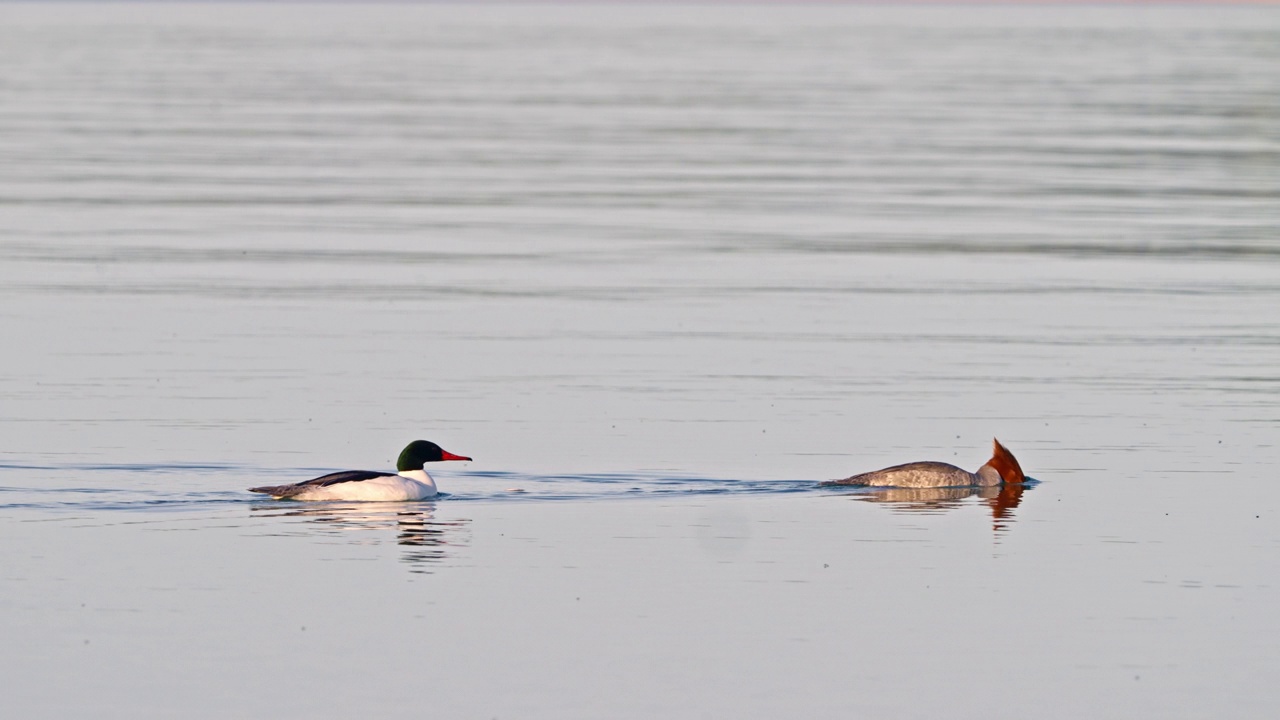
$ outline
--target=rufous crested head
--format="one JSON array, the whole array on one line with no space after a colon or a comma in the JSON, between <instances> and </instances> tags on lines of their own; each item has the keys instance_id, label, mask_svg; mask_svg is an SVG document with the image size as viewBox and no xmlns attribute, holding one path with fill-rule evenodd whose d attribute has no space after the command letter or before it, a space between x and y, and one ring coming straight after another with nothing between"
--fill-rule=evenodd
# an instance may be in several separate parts
<instances>
[{"instance_id":1,"label":"rufous crested head","mask_svg":"<svg viewBox=\"0 0 1280 720\"><path fill-rule=\"evenodd\" d=\"M995 469L1005 483L1022 483L1025 479L1022 469L1013 454L1000 444L998 440L993 438L993 456L986 464Z\"/></svg>"}]
</instances>

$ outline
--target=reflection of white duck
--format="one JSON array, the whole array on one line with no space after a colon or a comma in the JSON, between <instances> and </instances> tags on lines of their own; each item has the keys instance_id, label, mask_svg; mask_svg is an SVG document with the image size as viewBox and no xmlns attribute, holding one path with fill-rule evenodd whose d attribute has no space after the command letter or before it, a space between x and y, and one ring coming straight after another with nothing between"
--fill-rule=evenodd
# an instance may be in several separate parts
<instances>
[{"instance_id":1,"label":"reflection of white duck","mask_svg":"<svg viewBox=\"0 0 1280 720\"><path fill-rule=\"evenodd\" d=\"M397 473L366 471L345 471L333 473L300 483L251 488L250 492L267 494L276 499L290 499L308 501L414 501L435 497L438 491L434 481L423 469L425 463L443 461L471 461L469 457L455 455L444 450L432 442L417 440L405 447L397 461Z\"/></svg>"},{"instance_id":2,"label":"reflection of white duck","mask_svg":"<svg viewBox=\"0 0 1280 720\"><path fill-rule=\"evenodd\" d=\"M853 476L845 479L823 482L828 486L837 485L906 488L978 487L1021 485L1026 479L1015 457L995 439L992 458L974 474L948 463L936 462L918 462L895 466Z\"/></svg>"},{"instance_id":3,"label":"reflection of white duck","mask_svg":"<svg viewBox=\"0 0 1280 720\"><path fill-rule=\"evenodd\" d=\"M302 519L304 530L333 538L343 538L355 545L375 544L384 535L403 548L401 560L410 566L409 571L415 573L431 572L434 565L448 559L453 547L466 544L465 528L470 521L462 518L446 521L434 520L435 503L416 503L412 504L364 502L326 502L322 503L256 503L249 509L259 518Z\"/></svg>"}]
</instances>

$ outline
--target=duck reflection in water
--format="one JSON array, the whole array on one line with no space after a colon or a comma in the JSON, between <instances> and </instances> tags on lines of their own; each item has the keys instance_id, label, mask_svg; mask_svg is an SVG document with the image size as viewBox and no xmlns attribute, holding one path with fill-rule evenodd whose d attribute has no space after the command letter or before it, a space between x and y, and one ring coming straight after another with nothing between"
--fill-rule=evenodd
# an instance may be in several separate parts
<instances>
[{"instance_id":1,"label":"duck reflection in water","mask_svg":"<svg viewBox=\"0 0 1280 720\"><path fill-rule=\"evenodd\" d=\"M968 498L977 497L987 505L991 513L993 531L998 534L1008 530L1015 519L1013 511L1020 503L1024 492L1031 489L1038 483L1029 479L1025 483L997 486L937 488L881 488L850 493L851 498L858 501L883 504L898 513L918 513L931 514L947 512L965 505Z\"/></svg>"},{"instance_id":2,"label":"duck reflection in water","mask_svg":"<svg viewBox=\"0 0 1280 720\"><path fill-rule=\"evenodd\" d=\"M279 503L252 506L252 511L263 517L299 518L307 522L306 533L341 538L352 544L380 544L386 531L393 532L397 544L404 547L401 558L413 573L432 573L434 566L448 558L452 550L465 545L464 531L470 520L439 521L434 519L434 503L354 503L320 503L283 507Z\"/></svg>"}]
</instances>

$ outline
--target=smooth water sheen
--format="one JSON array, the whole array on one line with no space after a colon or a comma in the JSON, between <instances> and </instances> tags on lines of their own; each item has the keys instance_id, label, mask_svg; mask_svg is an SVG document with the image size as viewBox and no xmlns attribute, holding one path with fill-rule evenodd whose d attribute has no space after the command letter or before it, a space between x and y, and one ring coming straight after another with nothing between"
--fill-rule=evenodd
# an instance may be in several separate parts
<instances>
[{"instance_id":1,"label":"smooth water sheen","mask_svg":"<svg viewBox=\"0 0 1280 720\"><path fill-rule=\"evenodd\" d=\"M1280 12L1270 7L570 7L0 3L0 635L4 717L891 718L1271 718L1279 714L1280 448ZM385 470L415 437L477 459L430 468L446 496L429 504L279 503L244 491L342 468ZM919 459L979 468L996 435L1037 481L1020 494L818 488L816 482Z\"/></svg>"}]
</instances>

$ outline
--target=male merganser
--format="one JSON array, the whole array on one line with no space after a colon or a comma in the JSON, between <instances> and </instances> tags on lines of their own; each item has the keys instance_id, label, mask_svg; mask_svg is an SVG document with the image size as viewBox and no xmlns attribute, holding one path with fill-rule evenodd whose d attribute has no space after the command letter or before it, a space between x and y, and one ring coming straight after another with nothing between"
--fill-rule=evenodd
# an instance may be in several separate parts
<instances>
[{"instance_id":1,"label":"male merganser","mask_svg":"<svg viewBox=\"0 0 1280 720\"><path fill-rule=\"evenodd\" d=\"M255 487L248 491L270 495L275 499L290 499L306 501L413 501L431 498L437 495L438 491L434 481L423 469L425 462L450 461L470 461L472 458L451 454L432 442L416 440L404 448L397 461L397 473L365 471L345 471L328 474L308 481L286 485Z\"/></svg>"},{"instance_id":2,"label":"male merganser","mask_svg":"<svg viewBox=\"0 0 1280 720\"><path fill-rule=\"evenodd\" d=\"M976 486L1021 485L1026 479L1015 457L995 439L992 458L974 474L950 464L938 462L919 462L900 465L857 475L841 480L834 480L820 483L825 486L843 485L907 488L972 487Z\"/></svg>"}]
</instances>

